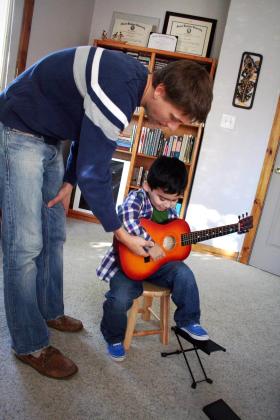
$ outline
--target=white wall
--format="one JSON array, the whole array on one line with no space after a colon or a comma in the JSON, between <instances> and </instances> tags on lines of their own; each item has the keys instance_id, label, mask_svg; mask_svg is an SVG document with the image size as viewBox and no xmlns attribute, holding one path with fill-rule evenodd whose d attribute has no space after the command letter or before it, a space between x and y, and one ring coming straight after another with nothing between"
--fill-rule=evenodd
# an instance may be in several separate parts
<instances>
[{"instance_id":1,"label":"white wall","mask_svg":"<svg viewBox=\"0 0 280 420\"><path fill-rule=\"evenodd\" d=\"M43 56L53 51L65 48L81 45L87 45L91 26L94 4L94 0L36 0L35 3L30 38L27 60L27 67Z\"/></svg>"},{"instance_id":2,"label":"white wall","mask_svg":"<svg viewBox=\"0 0 280 420\"><path fill-rule=\"evenodd\" d=\"M215 80L213 105L207 121L204 138L187 215L193 230L201 229L236 222L236 215L245 210L250 212L257 187L279 95L280 79L280 4L279 0L232 0L230 7ZM240 109L231 105L242 53L246 51L263 54L263 61L253 106L251 110ZM235 235L212 239L208 244L228 250L237 251L241 249L244 236ZM231 131L220 127L220 121L223 113L232 115L236 117L235 129Z\"/></svg>"},{"instance_id":3,"label":"white wall","mask_svg":"<svg viewBox=\"0 0 280 420\"><path fill-rule=\"evenodd\" d=\"M89 40L91 44L94 38L100 38L103 30L109 31L112 15L114 11L153 17L160 18L160 24L158 30L161 34L166 11L169 11L210 18L217 19L217 25L212 50L211 56L216 58L219 54L221 44L230 0L191 0L187 1L177 0L157 0L153 1L147 0L96 0L95 3L92 25Z\"/></svg>"}]
</instances>

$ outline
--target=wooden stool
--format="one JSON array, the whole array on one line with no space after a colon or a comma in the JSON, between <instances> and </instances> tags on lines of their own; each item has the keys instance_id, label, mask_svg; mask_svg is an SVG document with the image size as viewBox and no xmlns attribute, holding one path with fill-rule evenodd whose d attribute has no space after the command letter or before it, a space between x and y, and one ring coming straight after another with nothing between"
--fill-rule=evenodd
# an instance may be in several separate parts
<instances>
[{"instance_id":1,"label":"wooden stool","mask_svg":"<svg viewBox=\"0 0 280 420\"><path fill-rule=\"evenodd\" d=\"M159 334L161 342L166 345L169 341L169 324L170 302L170 290L167 288L160 287L148 282L143 282L143 294L134 301L129 313L124 345L124 346L127 351L130 347L133 336L144 336L148 335ZM159 329L135 331L135 327L138 313L142 313L142 319L146 321L150 320L152 314L159 322ZM160 298L160 314L158 317L152 309L153 298ZM141 301L143 300L142 308L141 305Z\"/></svg>"}]
</instances>

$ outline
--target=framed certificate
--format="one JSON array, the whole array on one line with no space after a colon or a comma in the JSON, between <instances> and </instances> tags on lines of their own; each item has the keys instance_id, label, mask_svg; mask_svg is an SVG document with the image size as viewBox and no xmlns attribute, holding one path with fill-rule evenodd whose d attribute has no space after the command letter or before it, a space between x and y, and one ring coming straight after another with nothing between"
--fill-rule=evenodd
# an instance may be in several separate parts
<instances>
[{"instance_id":1,"label":"framed certificate","mask_svg":"<svg viewBox=\"0 0 280 420\"><path fill-rule=\"evenodd\" d=\"M148 43L148 48L151 48L163 50L170 51L174 52L176 50L176 46L178 37L174 35L170 35L157 33L152 32L150 35Z\"/></svg>"},{"instance_id":2,"label":"framed certificate","mask_svg":"<svg viewBox=\"0 0 280 420\"><path fill-rule=\"evenodd\" d=\"M111 39L117 39L115 38L121 39L122 42L126 42L130 44L146 47L149 39L150 33L157 30L160 21L158 18L136 15L127 14L119 12L114 12L112 18L110 27Z\"/></svg>"},{"instance_id":3,"label":"framed certificate","mask_svg":"<svg viewBox=\"0 0 280 420\"><path fill-rule=\"evenodd\" d=\"M167 11L165 17L162 33L178 36L178 40L176 50L178 52L206 57L210 56L217 20L201 17L172 12Z\"/></svg>"}]
</instances>

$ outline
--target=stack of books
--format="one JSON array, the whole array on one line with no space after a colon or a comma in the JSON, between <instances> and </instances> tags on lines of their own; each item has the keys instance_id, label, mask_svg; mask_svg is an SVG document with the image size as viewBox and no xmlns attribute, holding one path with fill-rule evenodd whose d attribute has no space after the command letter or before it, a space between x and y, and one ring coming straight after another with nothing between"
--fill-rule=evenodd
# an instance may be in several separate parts
<instances>
[{"instance_id":1,"label":"stack of books","mask_svg":"<svg viewBox=\"0 0 280 420\"><path fill-rule=\"evenodd\" d=\"M144 170L146 169L142 166L138 167L134 167L131 181L131 185L136 187L140 187L144 184L143 183L147 178L148 170Z\"/></svg>"},{"instance_id":2,"label":"stack of books","mask_svg":"<svg viewBox=\"0 0 280 420\"><path fill-rule=\"evenodd\" d=\"M166 138L164 149L162 154L166 156L175 157L181 160L186 163L190 163L191 161L192 153L195 140L195 136L185 134L184 136L170 136L167 140Z\"/></svg>"},{"instance_id":3,"label":"stack of books","mask_svg":"<svg viewBox=\"0 0 280 420\"><path fill-rule=\"evenodd\" d=\"M163 155L166 156L175 157L181 160L186 163L190 163L195 139L194 135L187 134L180 136L175 135L168 138L164 138L164 133L159 129L154 129L144 126L141 131L138 148L138 154L144 154L148 156L159 156Z\"/></svg>"},{"instance_id":4,"label":"stack of books","mask_svg":"<svg viewBox=\"0 0 280 420\"><path fill-rule=\"evenodd\" d=\"M144 154L150 156L158 156L162 154L162 149L164 137L163 131L157 128L153 129L148 127L143 126L141 132L138 147L138 153Z\"/></svg>"},{"instance_id":5,"label":"stack of books","mask_svg":"<svg viewBox=\"0 0 280 420\"><path fill-rule=\"evenodd\" d=\"M164 58L157 57L155 61L154 71L164 68L166 65L175 60L172 60Z\"/></svg>"},{"instance_id":6,"label":"stack of books","mask_svg":"<svg viewBox=\"0 0 280 420\"><path fill-rule=\"evenodd\" d=\"M127 51L127 54L133 57L138 60L146 67L148 67L150 63L150 56L147 56L140 52L139 53L130 51Z\"/></svg>"},{"instance_id":7,"label":"stack of books","mask_svg":"<svg viewBox=\"0 0 280 420\"><path fill-rule=\"evenodd\" d=\"M120 134L117 140L117 149L126 151L130 152L132 149L135 138L136 130L137 130L137 126L135 123L132 128L132 130L130 134L129 130L125 130L121 133Z\"/></svg>"}]
</instances>

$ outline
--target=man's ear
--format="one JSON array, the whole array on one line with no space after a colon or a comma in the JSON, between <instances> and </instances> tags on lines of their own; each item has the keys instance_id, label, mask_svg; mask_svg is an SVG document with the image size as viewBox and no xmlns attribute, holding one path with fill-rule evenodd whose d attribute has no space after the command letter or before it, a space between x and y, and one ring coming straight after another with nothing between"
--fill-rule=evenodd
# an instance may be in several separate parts
<instances>
[{"instance_id":1,"label":"man's ear","mask_svg":"<svg viewBox=\"0 0 280 420\"><path fill-rule=\"evenodd\" d=\"M162 97L164 98L165 96L165 87L163 83L158 84L155 88L154 92L154 96L155 98Z\"/></svg>"}]
</instances>

